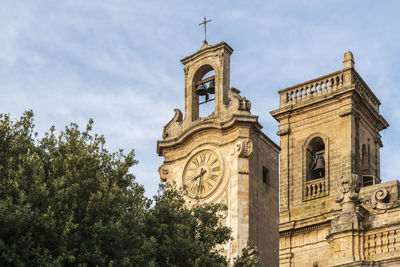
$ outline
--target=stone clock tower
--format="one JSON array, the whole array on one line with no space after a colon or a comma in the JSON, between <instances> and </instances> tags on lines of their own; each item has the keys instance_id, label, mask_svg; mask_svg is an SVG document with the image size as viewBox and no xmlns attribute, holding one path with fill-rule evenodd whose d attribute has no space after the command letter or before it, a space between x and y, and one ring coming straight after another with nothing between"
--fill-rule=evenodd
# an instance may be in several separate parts
<instances>
[{"instance_id":1,"label":"stone clock tower","mask_svg":"<svg viewBox=\"0 0 400 267\"><path fill-rule=\"evenodd\" d=\"M261 263L271 266L278 266L278 188L279 184L278 163L279 147L261 131L262 126L258 122L258 116L250 114L251 102L241 95L239 90L230 86L230 59L233 49L224 42L214 45L209 45L205 42L199 51L181 60L184 66L185 80L185 116L176 108L174 118L163 128L163 140L157 142L157 153L165 159L159 170L161 182L174 182L179 186L186 186L187 190L186 198L188 202L197 198L204 203L223 203L227 205L228 211L223 223L232 229L232 240L224 248L225 254L231 259L238 255L249 239L254 241L261 253ZM206 105L213 111L208 115L202 116L201 109Z\"/></svg>"}]
</instances>

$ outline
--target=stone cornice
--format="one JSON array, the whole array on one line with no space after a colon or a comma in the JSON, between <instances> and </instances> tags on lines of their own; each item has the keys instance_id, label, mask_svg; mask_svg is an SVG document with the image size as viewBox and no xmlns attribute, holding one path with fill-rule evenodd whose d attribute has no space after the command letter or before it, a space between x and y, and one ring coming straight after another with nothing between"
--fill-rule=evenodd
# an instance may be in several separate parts
<instances>
[{"instance_id":1,"label":"stone cornice","mask_svg":"<svg viewBox=\"0 0 400 267\"><path fill-rule=\"evenodd\" d=\"M196 52L186 57L181 60L182 64L186 65L188 62L193 61L198 57L201 57L203 54L208 53L213 50L217 50L223 47L231 54L233 51L233 50L228 44L224 42L220 42L220 43L213 45L204 45Z\"/></svg>"},{"instance_id":2,"label":"stone cornice","mask_svg":"<svg viewBox=\"0 0 400 267\"><path fill-rule=\"evenodd\" d=\"M200 123L195 125L191 128L185 131L177 137L169 140L161 140L157 141L157 151L158 155L162 156L162 150L168 148L176 147L184 143L195 134L203 131L212 130L226 131L239 125L248 125L253 126L255 130L259 132L262 137L278 151L280 150L279 146L276 144L263 133L261 131L262 126L258 123L258 116L253 115L249 115L233 114L230 120L224 121L220 121L215 119L205 120Z\"/></svg>"}]
</instances>

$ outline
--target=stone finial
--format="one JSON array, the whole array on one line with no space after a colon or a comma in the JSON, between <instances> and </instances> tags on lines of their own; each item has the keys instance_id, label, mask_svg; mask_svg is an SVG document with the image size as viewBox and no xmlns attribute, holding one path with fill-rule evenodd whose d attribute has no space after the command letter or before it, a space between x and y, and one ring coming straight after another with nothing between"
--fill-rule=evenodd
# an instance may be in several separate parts
<instances>
[{"instance_id":1,"label":"stone finial","mask_svg":"<svg viewBox=\"0 0 400 267\"><path fill-rule=\"evenodd\" d=\"M338 201L342 207L342 213L353 212L355 211L355 208L358 201L358 194L360 190L361 186L359 176L356 174L349 174L351 175L347 175L339 177L337 181L337 187L339 195L340 196L336 199L337 203Z\"/></svg>"},{"instance_id":2,"label":"stone finial","mask_svg":"<svg viewBox=\"0 0 400 267\"><path fill-rule=\"evenodd\" d=\"M349 68L353 68L355 63L354 60L354 59L353 55L351 51L347 51L344 55L343 62L343 67L344 69Z\"/></svg>"},{"instance_id":3,"label":"stone finial","mask_svg":"<svg viewBox=\"0 0 400 267\"><path fill-rule=\"evenodd\" d=\"M362 228L362 222L363 218L356 210L356 206L359 201L358 196L361 186L359 176L356 174L351 174L349 175L345 175L338 178L337 183L338 190L339 196L336 200L338 203L339 201L342 208L342 212L336 217L332 219L331 224L330 231L330 235L341 232L358 229Z\"/></svg>"}]
</instances>

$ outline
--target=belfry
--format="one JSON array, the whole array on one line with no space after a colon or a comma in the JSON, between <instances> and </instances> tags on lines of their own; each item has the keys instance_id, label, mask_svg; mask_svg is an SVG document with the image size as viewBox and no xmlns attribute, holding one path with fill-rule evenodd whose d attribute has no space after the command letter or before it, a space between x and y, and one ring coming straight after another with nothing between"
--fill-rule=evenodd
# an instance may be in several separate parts
<instances>
[{"instance_id":1,"label":"belfry","mask_svg":"<svg viewBox=\"0 0 400 267\"><path fill-rule=\"evenodd\" d=\"M279 108L270 113L279 123L280 147L264 134L258 121L258 116L251 114L251 102L240 94L239 90L230 86L230 58L233 50L225 41L211 46L205 41L197 52L181 60L184 66L185 83L183 95L185 103L184 113L177 109L171 121L165 125L161 139L157 144L157 153L165 159L159 170L161 181L185 187L187 191L185 195L188 205L198 200L202 203L224 203L228 208L222 223L232 229L232 240L225 245L223 252L230 260L239 255L249 239L259 248L261 265L286 267L365 266L400 266L400 185L398 180L382 183L380 175L380 150L383 145L380 132L390 126L380 113L380 101L355 69L354 55L349 51L344 54L342 69L279 91Z\"/></svg>"},{"instance_id":2,"label":"belfry","mask_svg":"<svg viewBox=\"0 0 400 267\"><path fill-rule=\"evenodd\" d=\"M355 70L353 54L349 51L344 54L343 68L335 72L279 91L280 100L279 108L270 113L280 123L278 133L281 147L280 162L280 266L400 266L400 224L399 181L381 183L380 172L380 149L382 145L380 131L390 126L379 112L380 102L367 84Z\"/></svg>"},{"instance_id":3,"label":"belfry","mask_svg":"<svg viewBox=\"0 0 400 267\"><path fill-rule=\"evenodd\" d=\"M159 170L162 181L174 182L179 186L186 186L188 203L197 199L204 203L225 203L229 210L223 220L224 224L232 229L232 239L224 248L225 255L232 260L245 247L249 239L254 241L261 253L261 263L271 266L278 266L278 159L279 147L262 132L257 116L250 114L251 102L240 94L239 90L230 86L230 57L234 49L224 42L212 46L205 42L199 51L181 60L184 66L185 82L185 112L176 109L174 118L163 128L163 140L157 142L157 153L165 159ZM200 109L209 104L210 114L201 114Z\"/></svg>"}]
</instances>

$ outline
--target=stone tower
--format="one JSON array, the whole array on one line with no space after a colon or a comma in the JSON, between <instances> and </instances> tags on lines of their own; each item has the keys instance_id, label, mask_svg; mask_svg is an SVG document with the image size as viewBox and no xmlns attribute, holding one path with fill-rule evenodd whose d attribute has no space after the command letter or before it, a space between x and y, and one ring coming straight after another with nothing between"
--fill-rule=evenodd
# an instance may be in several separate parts
<instances>
[{"instance_id":1,"label":"stone tower","mask_svg":"<svg viewBox=\"0 0 400 267\"><path fill-rule=\"evenodd\" d=\"M233 51L231 47L224 42L214 45L209 45L205 42L199 51L181 60L184 66L185 80L185 114L176 108L174 118L163 128L163 140L157 142L157 153L165 159L159 170L161 181L174 182L179 186L187 186L186 198L189 203L197 198L204 203L223 203L227 205L228 211L222 223L232 228L232 240L224 248L225 254L231 259L238 255L249 239L253 240L261 252L261 262L273 266L278 266L278 159L279 147L262 132L257 116L250 114L251 102L240 95L240 90L230 87L230 57ZM211 105L211 114L202 117L200 110L204 105Z\"/></svg>"},{"instance_id":2,"label":"stone tower","mask_svg":"<svg viewBox=\"0 0 400 267\"><path fill-rule=\"evenodd\" d=\"M398 181L380 184L380 149L382 145L380 131L389 126L378 110L381 103L354 68L354 59L351 51L344 54L343 69L338 71L279 91L280 107L270 113L280 123L278 133L281 147L280 168L280 266L379 266L363 264L374 264L379 262L380 266L399 266L399 251L400 210L397 204L399 186Z\"/></svg>"}]
</instances>

